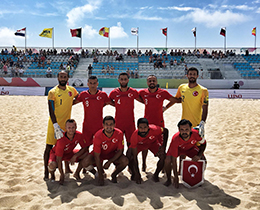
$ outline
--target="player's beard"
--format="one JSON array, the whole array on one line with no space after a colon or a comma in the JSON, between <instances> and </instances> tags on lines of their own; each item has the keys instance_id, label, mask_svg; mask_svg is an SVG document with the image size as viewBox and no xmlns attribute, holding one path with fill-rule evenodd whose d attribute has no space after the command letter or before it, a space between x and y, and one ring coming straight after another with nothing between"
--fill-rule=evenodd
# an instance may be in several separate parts
<instances>
[{"instance_id":1,"label":"player's beard","mask_svg":"<svg viewBox=\"0 0 260 210\"><path fill-rule=\"evenodd\" d=\"M145 137L149 131L149 130L146 132L139 132L138 130L138 135L142 137Z\"/></svg>"},{"instance_id":2,"label":"player's beard","mask_svg":"<svg viewBox=\"0 0 260 210\"><path fill-rule=\"evenodd\" d=\"M150 84L149 87L151 89L155 89L157 86L154 84Z\"/></svg>"},{"instance_id":3,"label":"player's beard","mask_svg":"<svg viewBox=\"0 0 260 210\"><path fill-rule=\"evenodd\" d=\"M190 78L189 79L189 83L196 83L196 78L192 77Z\"/></svg>"},{"instance_id":4,"label":"player's beard","mask_svg":"<svg viewBox=\"0 0 260 210\"><path fill-rule=\"evenodd\" d=\"M59 85L62 86L66 86L67 81L59 81Z\"/></svg>"},{"instance_id":5,"label":"player's beard","mask_svg":"<svg viewBox=\"0 0 260 210\"><path fill-rule=\"evenodd\" d=\"M190 134L186 133L181 134L179 135L183 138L181 139L185 139L189 138Z\"/></svg>"},{"instance_id":6,"label":"player's beard","mask_svg":"<svg viewBox=\"0 0 260 210\"><path fill-rule=\"evenodd\" d=\"M126 88L128 85L128 83L124 84L126 85L120 84L121 89L122 88Z\"/></svg>"}]
</instances>

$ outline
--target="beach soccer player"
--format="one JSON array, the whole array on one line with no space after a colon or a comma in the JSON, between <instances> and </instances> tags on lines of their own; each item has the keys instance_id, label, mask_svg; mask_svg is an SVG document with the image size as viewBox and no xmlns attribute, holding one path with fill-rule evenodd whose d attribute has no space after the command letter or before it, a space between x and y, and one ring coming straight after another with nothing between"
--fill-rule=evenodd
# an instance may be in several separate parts
<instances>
[{"instance_id":1,"label":"beach soccer player","mask_svg":"<svg viewBox=\"0 0 260 210\"><path fill-rule=\"evenodd\" d=\"M48 99L49 115L50 115L48 123L47 135L46 140L46 147L44 153L44 180L47 180L49 177L48 165L49 155L52 148L56 143L57 139L63 138L63 131L65 131L65 124L67 120L71 118L71 111L74 100L77 98L78 94L77 90L75 88L68 85L67 84L69 78L67 73L64 71L60 71L57 78L59 84L50 90L48 94ZM66 172L70 171L68 163L66 165Z\"/></svg>"},{"instance_id":2,"label":"beach soccer player","mask_svg":"<svg viewBox=\"0 0 260 210\"><path fill-rule=\"evenodd\" d=\"M193 127L194 127L198 126L199 132L199 133L203 139L205 135L205 125L207 117L208 111L209 100L208 97L209 96L207 88L206 88L202 86L197 83L197 80L199 76L199 71L194 67L190 67L187 72L188 83L179 85L176 95L174 97L181 98L182 108L182 119L186 119L190 121L191 122ZM181 156L180 158L180 162L181 164L181 160L185 158L185 156Z\"/></svg>"},{"instance_id":3,"label":"beach soccer player","mask_svg":"<svg viewBox=\"0 0 260 210\"><path fill-rule=\"evenodd\" d=\"M168 129L148 123L148 120L145 118L139 118L137 124L138 129L134 131L134 132L131 137L130 144L129 148L127 152L127 156L129 160L129 167L131 171L132 175L130 179L136 181L137 184L140 184L142 179L141 180L141 175L139 169L137 157L138 153L145 150L150 150L154 155L155 156L159 158L159 160L157 163L157 167L155 172L153 175L153 179L155 182L159 182L159 177L158 177L160 172L163 168L164 166L165 154L165 150L167 142L168 136ZM163 135L163 142L159 141L161 140L156 137L159 135Z\"/></svg>"},{"instance_id":4,"label":"beach soccer player","mask_svg":"<svg viewBox=\"0 0 260 210\"><path fill-rule=\"evenodd\" d=\"M189 120L183 119L178 123L178 128L179 132L176 133L172 138L172 140L166 155L165 163L164 168L167 176L167 180L164 184L165 186L169 186L172 182L171 171L173 170L174 177L173 182L174 185L177 189L179 186L179 181L177 169L177 159L180 155L184 155L189 157L192 158L192 161L205 160L206 162L206 159L204 155L204 152L206 148L206 140L202 138L199 134L197 130L192 129L192 124Z\"/></svg>"},{"instance_id":5,"label":"beach soccer player","mask_svg":"<svg viewBox=\"0 0 260 210\"><path fill-rule=\"evenodd\" d=\"M140 90L139 93L140 96L144 102L145 106L145 111L144 118L148 119L149 124L153 124L162 127L166 126L164 124L163 112L167 110L169 108L175 103L179 103L181 99L172 96L169 92L165 90L158 87L158 83L157 78L155 75L149 75L147 78L147 84L148 88ZM142 153L143 163L142 167L142 171L146 171L146 159L148 150L144 150ZM166 106L163 106L164 99L169 101ZM158 136L161 140L162 142L162 137Z\"/></svg>"},{"instance_id":6,"label":"beach soccer player","mask_svg":"<svg viewBox=\"0 0 260 210\"><path fill-rule=\"evenodd\" d=\"M127 142L127 146L129 146L132 133L135 131L134 107L134 101L135 99L140 102L142 102L142 100L138 94L137 90L134 89L130 87L128 87L129 77L128 73L123 72L118 76L118 81L120 85L120 87L115 89L111 91L109 97L113 102L116 109L115 117L116 127L117 128L121 130L125 135L126 140Z\"/></svg>"},{"instance_id":7,"label":"beach soccer player","mask_svg":"<svg viewBox=\"0 0 260 210\"><path fill-rule=\"evenodd\" d=\"M111 175L112 181L113 183L117 183L117 176L128 164L128 159L123 153L124 145L123 134L121 130L115 128L115 119L111 116L106 116L103 120L103 129L101 129L95 133L93 141L93 151L86 157L81 161L74 175L75 179L80 179L79 173L82 167L87 167L91 165L96 165L98 172L98 184L102 186L104 183L104 169L108 169L112 163L115 165L116 169ZM105 164L103 166L103 161L107 160Z\"/></svg>"},{"instance_id":8,"label":"beach soccer player","mask_svg":"<svg viewBox=\"0 0 260 210\"><path fill-rule=\"evenodd\" d=\"M51 175L51 180L55 180L55 171L57 167L60 173L60 178L59 183L62 184L64 183L64 173L62 163L62 161L67 161L73 164L78 161L82 154L84 154L79 150L74 148L79 144L80 144L81 148L85 148L86 144L85 140L84 140L81 132L76 131L77 127L76 123L74 119L68 119L65 126L66 130L67 131L63 133L63 137L57 140L57 142L50 152L50 155L48 168Z\"/></svg>"}]
</instances>

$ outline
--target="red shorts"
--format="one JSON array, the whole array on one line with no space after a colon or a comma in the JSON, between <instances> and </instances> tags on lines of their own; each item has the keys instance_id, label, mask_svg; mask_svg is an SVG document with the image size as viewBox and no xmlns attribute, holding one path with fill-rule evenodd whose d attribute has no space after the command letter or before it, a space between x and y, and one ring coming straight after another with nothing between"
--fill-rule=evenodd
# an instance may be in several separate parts
<instances>
[{"instance_id":1,"label":"red shorts","mask_svg":"<svg viewBox=\"0 0 260 210\"><path fill-rule=\"evenodd\" d=\"M62 160L66 161L70 161L70 160L73 156L75 154L80 150L78 149L74 149L73 152L72 152L68 154L63 155ZM56 154L52 151L54 150L51 150L49 158L49 162L48 160L49 164L51 162L56 162ZM78 158L77 157L76 162L78 162Z\"/></svg>"},{"instance_id":2,"label":"red shorts","mask_svg":"<svg viewBox=\"0 0 260 210\"><path fill-rule=\"evenodd\" d=\"M100 154L100 159L102 163L104 160L108 160L112 158L113 158L116 153L114 152L112 153L108 153L110 154L104 155ZM93 150L90 154L94 157L94 152Z\"/></svg>"},{"instance_id":3,"label":"red shorts","mask_svg":"<svg viewBox=\"0 0 260 210\"><path fill-rule=\"evenodd\" d=\"M192 158L196 155L198 154L199 150L200 149L196 146L192 147L191 149L187 150L182 150L180 147L178 150L178 156L183 155L185 155L191 158ZM175 157L175 155L171 153L172 149L171 151L170 147L167 153L167 156L171 156Z\"/></svg>"},{"instance_id":4,"label":"red shorts","mask_svg":"<svg viewBox=\"0 0 260 210\"><path fill-rule=\"evenodd\" d=\"M137 144L137 150L138 154L140 152L148 149L155 155L158 153L159 149L159 148L161 145L156 141L152 142L154 143L146 144Z\"/></svg>"},{"instance_id":5,"label":"red shorts","mask_svg":"<svg viewBox=\"0 0 260 210\"><path fill-rule=\"evenodd\" d=\"M83 132L82 130L83 138L84 138L86 142L86 146L89 146L93 144L93 138L96 132L102 128L103 127L99 128L91 128L87 126L86 125L85 127L83 123L83 129L82 128Z\"/></svg>"},{"instance_id":6,"label":"red shorts","mask_svg":"<svg viewBox=\"0 0 260 210\"><path fill-rule=\"evenodd\" d=\"M130 143L130 139L132 134L135 130L135 126L134 122L130 124L117 124L116 122L116 128L120 129L125 135L126 140L129 144Z\"/></svg>"}]
</instances>

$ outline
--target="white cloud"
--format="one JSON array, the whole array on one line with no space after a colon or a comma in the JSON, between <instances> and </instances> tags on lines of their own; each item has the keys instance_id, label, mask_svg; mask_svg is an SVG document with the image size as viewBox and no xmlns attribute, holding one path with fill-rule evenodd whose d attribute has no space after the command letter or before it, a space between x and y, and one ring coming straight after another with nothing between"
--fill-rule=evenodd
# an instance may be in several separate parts
<instances>
[{"instance_id":1,"label":"white cloud","mask_svg":"<svg viewBox=\"0 0 260 210\"><path fill-rule=\"evenodd\" d=\"M37 2L35 5L35 7L39 9L40 8L45 8L45 4L43 3Z\"/></svg>"},{"instance_id":2,"label":"white cloud","mask_svg":"<svg viewBox=\"0 0 260 210\"><path fill-rule=\"evenodd\" d=\"M249 10L253 10L256 8L254 7L250 7L246 5L221 5L221 8L228 9L235 9L247 11Z\"/></svg>"},{"instance_id":3,"label":"white cloud","mask_svg":"<svg viewBox=\"0 0 260 210\"><path fill-rule=\"evenodd\" d=\"M69 27L72 27L76 25L76 23L84 18L86 14L90 14L91 15L94 11L98 9L101 3L101 0L89 0L88 3L80 7L76 7L69 11L66 16L68 17L67 22Z\"/></svg>"},{"instance_id":4,"label":"white cloud","mask_svg":"<svg viewBox=\"0 0 260 210\"><path fill-rule=\"evenodd\" d=\"M208 27L210 28L215 27L227 26L244 22L245 22L251 19L247 16L243 14L237 13L232 13L234 12L228 10L223 12L224 11L211 11L203 9L196 9L196 10L184 16L174 19L174 21L183 21L185 20L192 21L195 23L204 24Z\"/></svg>"},{"instance_id":5,"label":"white cloud","mask_svg":"<svg viewBox=\"0 0 260 210\"><path fill-rule=\"evenodd\" d=\"M172 7L160 7L157 9L164 10L172 10L183 11L187 11L196 10L196 8L188 7L180 7L174 6Z\"/></svg>"},{"instance_id":6,"label":"white cloud","mask_svg":"<svg viewBox=\"0 0 260 210\"><path fill-rule=\"evenodd\" d=\"M256 13L260 13L260 9L259 7L256 11Z\"/></svg>"},{"instance_id":7,"label":"white cloud","mask_svg":"<svg viewBox=\"0 0 260 210\"><path fill-rule=\"evenodd\" d=\"M119 38L128 37L127 33L125 32L123 27L122 26L120 21L119 23L118 21L117 26L114 26L110 27L110 38Z\"/></svg>"},{"instance_id":8,"label":"white cloud","mask_svg":"<svg viewBox=\"0 0 260 210\"><path fill-rule=\"evenodd\" d=\"M12 29L5 27L1 27L0 30L0 45L6 47L4 46L8 46L17 45L17 40L20 43L21 40L24 40L24 37L19 36L15 36L14 34L16 31Z\"/></svg>"},{"instance_id":9,"label":"white cloud","mask_svg":"<svg viewBox=\"0 0 260 210\"><path fill-rule=\"evenodd\" d=\"M155 21L159 20L163 20L163 18L155 16L152 17L151 15L151 17L143 15L141 11L140 10L137 14L133 15L133 17L131 18L142 20L150 20L154 21L155 19Z\"/></svg>"},{"instance_id":10,"label":"white cloud","mask_svg":"<svg viewBox=\"0 0 260 210\"><path fill-rule=\"evenodd\" d=\"M93 27L89 25L85 25L82 30L83 30L83 36L89 39L90 39L97 36L98 35L98 31L95 29L93 29Z\"/></svg>"}]
</instances>

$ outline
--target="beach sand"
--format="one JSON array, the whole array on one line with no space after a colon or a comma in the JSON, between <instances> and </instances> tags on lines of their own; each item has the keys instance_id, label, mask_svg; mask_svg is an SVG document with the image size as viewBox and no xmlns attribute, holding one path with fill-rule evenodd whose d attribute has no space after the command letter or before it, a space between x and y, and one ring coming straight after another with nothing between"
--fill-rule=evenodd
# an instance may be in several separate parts
<instances>
[{"instance_id":1,"label":"beach sand","mask_svg":"<svg viewBox=\"0 0 260 210\"><path fill-rule=\"evenodd\" d=\"M106 172L108 177L105 181L105 186L99 186L91 174L82 175L83 181L76 181L71 175L67 177L63 186L58 184L59 172L56 170L56 182L43 181L43 156L47 127L48 115L47 96L0 96L0 102L1 106L0 119L1 124L0 135L1 144L0 149L1 158L0 165L0 209L132 209L174 209L178 210L215 209L260 209L260 167L259 163L260 155L260 128L260 100L224 99L210 99L209 112L206 127L207 148L205 154L208 161L204 185L190 190L181 184L179 189L175 189L172 185L166 188L163 184L167 179L160 173L160 182L156 183L150 180L158 159L149 152L147 163L147 173L142 172L143 183L139 185L129 180L131 176L126 169L119 175L118 184L110 183L110 176L114 168L112 165ZM170 130L168 147L173 134L177 131L177 124L181 116L181 104L176 104L164 113L166 127ZM83 111L82 104L73 106L72 117L78 122L78 131L82 129ZM144 114L144 106L136 101L135 106L135 114L136 120ZM104 115L114 115L114 107L106 106L104 110ZM75 166L70 167L75 171Z\"/></svg>"}]
</instances>

